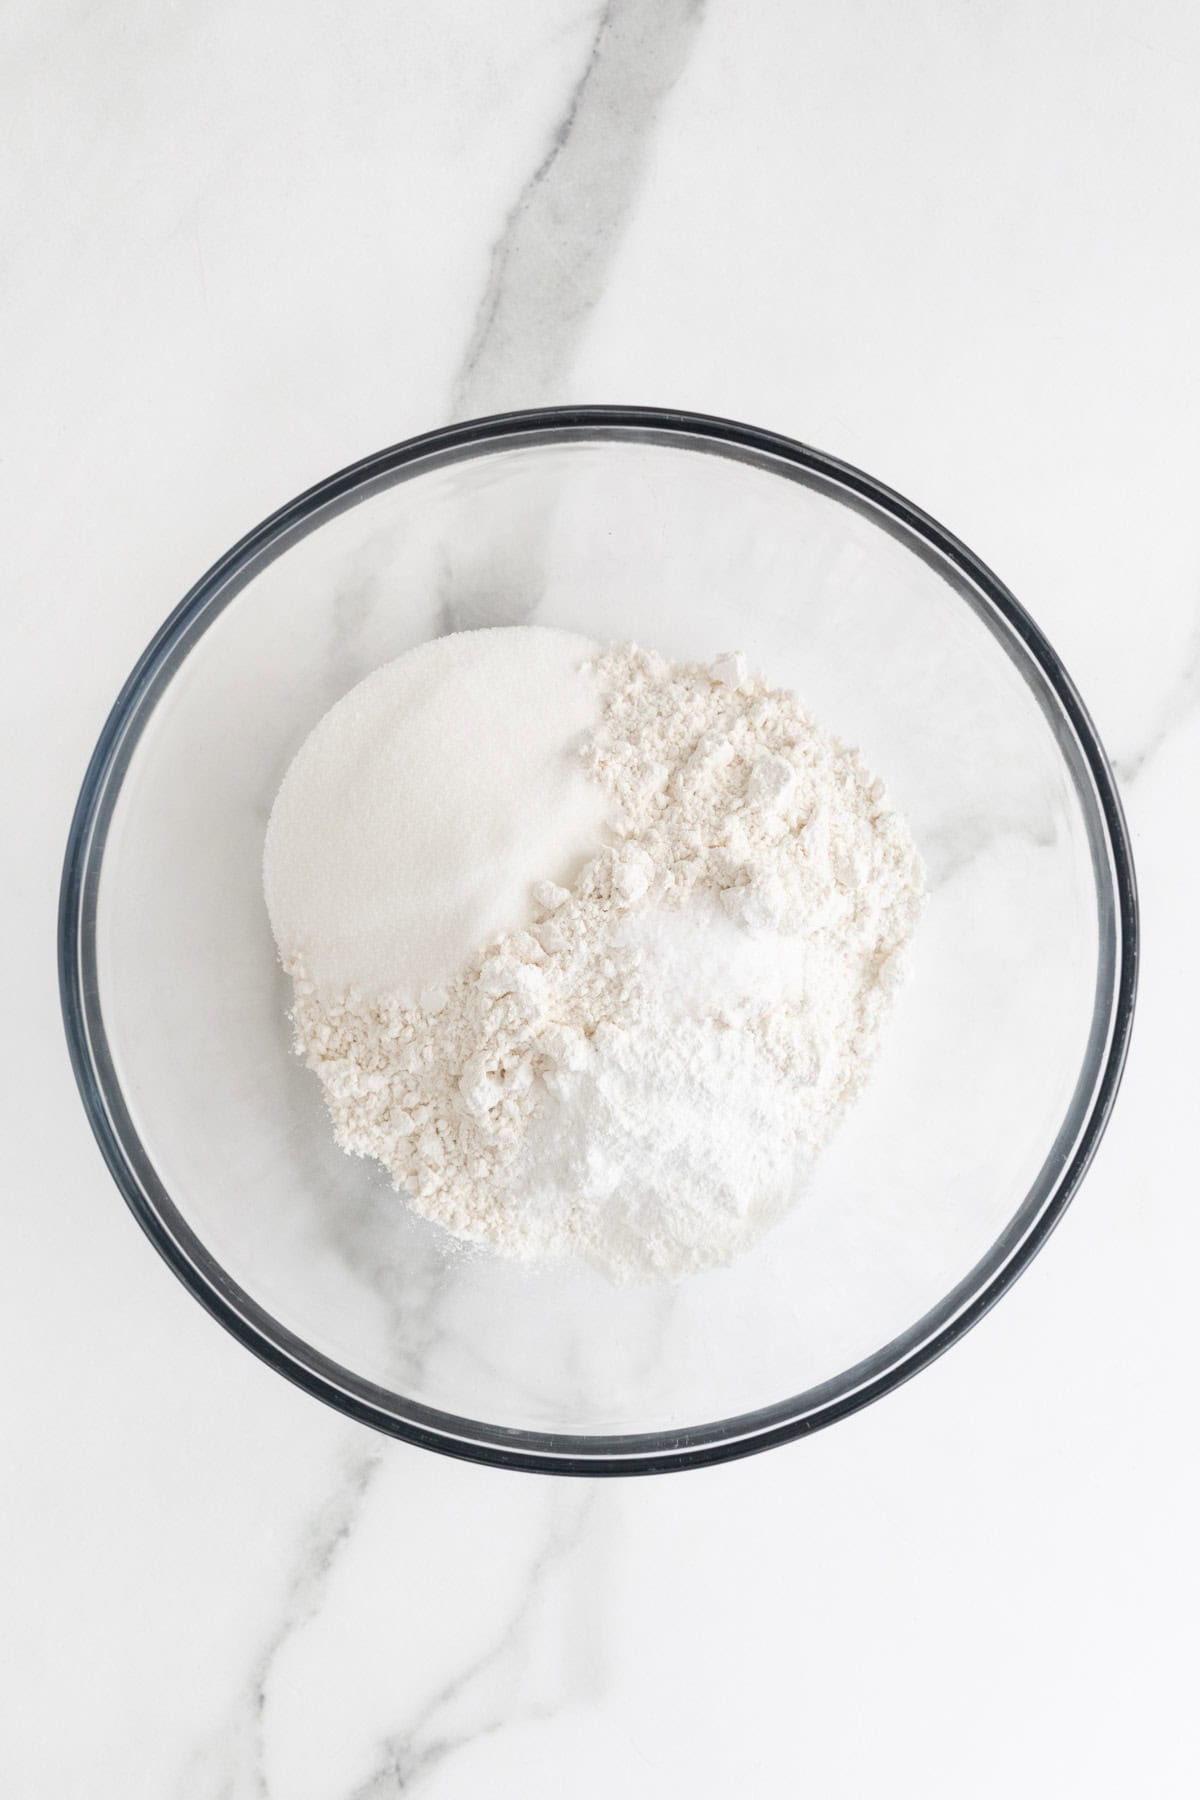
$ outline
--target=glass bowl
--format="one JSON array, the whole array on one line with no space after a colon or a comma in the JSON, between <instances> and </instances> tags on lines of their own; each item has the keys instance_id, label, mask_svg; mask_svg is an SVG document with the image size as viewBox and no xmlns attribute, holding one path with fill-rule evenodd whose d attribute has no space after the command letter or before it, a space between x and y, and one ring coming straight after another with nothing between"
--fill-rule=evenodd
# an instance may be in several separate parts
<instances>
[{"instance_id":1,"label":"glass bowl","mask_svg":"<svg viewBox=\"0 0 1200 1800\"><path fill-rule=\"evenodd\" d=\"M65 1025L84 1106L115 1181L153 1243L200 1301L249 1348L310 1392L384 1432L463 1457L535 1470L603 1474L670 1470L741 1455L819 1428L878 1397L933 1359L982 1315L1042 1244L1083 1176L1115 1101L1136 991L1136 899L1129 843L1104 751L1062 664L1017 602L966 548L914 506L860 472L793 441L719 419L641 408L585 407L513 414L448 428L383 451L328 479L273 515L220 560L162 626L118 698L86 774L67 848L59 924ZM785 1220L739 1263L671 1287L615 1287L584 1266L535 1271L461 1248L409 1212L378 1170L335 1149L315 1078L289 1053L288 1000L261 897L260 860L269 807L288 761L324 710L370 669L447 630L533 620L610 641L633 639L689 661L740 648L774 685L794 686L822 723L861 747L911 824L928 867L931 895L874 1080Z\"/></svg>"}]
</instances>

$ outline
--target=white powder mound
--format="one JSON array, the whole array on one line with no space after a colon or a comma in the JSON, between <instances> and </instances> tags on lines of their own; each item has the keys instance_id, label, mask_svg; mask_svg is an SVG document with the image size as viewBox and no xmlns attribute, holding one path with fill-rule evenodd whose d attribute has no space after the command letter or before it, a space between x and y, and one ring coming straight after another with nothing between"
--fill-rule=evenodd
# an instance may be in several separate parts
<instances>
[{"instance_id":1,"label":"white powder mound","mask_svg":"<svg viewBox=\"0 0 1200 1800\"><path fill-rule=\"evenodd\" d=\"M506 1181L541 1224L613 1275L676 1279L688 1272L729 1261L783 1211L794 1193L797 1178L796 1087L753 1033L732 1029L710 1014L674 1016L655 1002L652 974L642 967L645 1000L626 1028L603 1022L593 1031L591 1055L581 1068L558 1065L551 1074L552 1098L534 1117Z\"/></svg>"},{"instance_id":2,"label":"white powder mound","mask_svg":"<svg viewBox=\"0 0 1200 1800\"><path fill-rule=\"evenodd\" d=\"M400 961L334 993L312 973L322 940L278 937L294 981L296 1045L323 1081L338 1144L382 1163L418 1212L463 1238L510 1256L543 1260L579 1254L616 1279L672 1278L726 1261L749 1245L793 1198L805 1171L868 1076L921 903L922 871L910 834L859 757L810 721L792 694L765 688L734 655L707 666L674 664L633 646L567 665L540 657L541 708L559 722L558 752L569 752L576 713L558 686L601 708L576 755L600 801L590 855L572 877L531 857L522 838L504 875L532 902L526 927L481 936L438 990L410 999L421 972ZM426 743L412 766L338 756L337 768L368 788L384 781L396 821L428 804L420 786L444 760ZM508 639L504 667L513 670L538 632L519 627L449 639L460 667L493 654L481 639ZM540 779L511 795L514 811L537 812L544 802ZM439 789L451 825L461 814L452 788ZM529 711L510 723L515 739L533 728ZM368 876L381 895L394 860ZM345 871L323 872L333 897ZM460 779L475 765L455 747ZM475 758L487 751L472 728Z\"/></svg>"},{"instance_id":3,"label":"white powder mound","mask_svg":"<svg viewBox=\"0 0 1200 1800\"><path fill-rule=\"evenodd\" d=\"M546 628L464 632L425 643L364 679L322 718L291 764L274 803L264 851L264 890L276 941L302 960L318 992L331 999L355 984L364 992L396 992L411 1000L457 973L471 952L497 933L533 922L528 870L569 882L602 840L607 797L585 774L576 745L601 717L597 689L578 672L597 647L586 638Z\"/></svg>"}]
</instances>

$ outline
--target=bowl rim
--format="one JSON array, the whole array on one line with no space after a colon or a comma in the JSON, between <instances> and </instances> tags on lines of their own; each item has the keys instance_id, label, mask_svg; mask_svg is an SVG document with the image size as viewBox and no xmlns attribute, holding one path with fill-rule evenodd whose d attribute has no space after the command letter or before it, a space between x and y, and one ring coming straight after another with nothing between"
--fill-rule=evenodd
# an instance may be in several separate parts
<instances>
[{"instance_id":1,"label":"bowl rim","mask_svg":"<svg viewBox=\"0 0 1200 1800\"><path fill-rule=\"evenodd\" d=\"M720 1462L781 1444L834 1423L900 1385L942 1354L988 1311L1030 1262L1058 1222L1089 1166L1112 1112L1126 1059L1137 990L1139 923L1133 855L1117 786L1093 723L1059 657L1012 593L961 541L913 503L854 466L782 434L710 415L641 405L537 407L465 421L404 440L344 467L279 508L222 556L179 602L141 655L111 709L85 773L68 835L58 904L58 966L62 1013L72 1067L89 1124L120 1193L157 1250L199 1302L249 1350L310 1394L386 1434L457 1457L525 1471L598 1476L659 1473ZM380 490L433 467L519 446L600 441L654 443L727 457L832 493L926 558L980 614L1036 693L1065 753L1088 825L1101 926L1101 974L1108 932L1112 966L1099 981L1091 1035L1070 1108L1038 1180L985 1257L923 1318L868 1358L821 1386L734 1417L687 1428L602 1436L503 1427L441 1411L368 1382L301 1340L231 1279L177 1210L131 1122L108 1048L100 1000L95 924L107 828L132 752L157 701L197 638L258 570L329 518Z\"/></svg>"}]
</instances>

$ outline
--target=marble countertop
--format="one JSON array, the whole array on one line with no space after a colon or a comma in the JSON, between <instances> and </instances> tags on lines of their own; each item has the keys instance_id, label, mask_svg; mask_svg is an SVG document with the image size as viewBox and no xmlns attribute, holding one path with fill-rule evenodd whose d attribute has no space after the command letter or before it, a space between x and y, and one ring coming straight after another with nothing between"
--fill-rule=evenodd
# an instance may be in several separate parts
<instances>
[{"instance_id":1,"label":"marble countertop","mask_svg":"<svg viewBox=\"0 0 1200 1800\"><path fill-rule=\"evenodd\" d=\"M0 21L9 164L3 196L3 701L8 1033L2 1100L8 1193L0 1249L6 1479L0 1486L0 1793L20 1800L383 1800L384 1796L700 1795L1182 1797L1194 1783L1194 1278L1200 1243L1190 1144L1197 1076L1193 881L1200 883L1200 538L1194 492L1200 377L1200 13L1186 0L927 0L817 8L773 0L520 0L342 8L213 0L103 8L51 0ZM109 1182L75 1096L58 1018L52 939L62 842L85 761L119 684L166 611L219 553L278 503L357 455L458 416L556 401L634 401L722 413L796 435L870 470L947 522L1013 586L1073 672L1122 778L1144 894L1143 990L1125 1087L1100 1155L1060 1230L1002 1304L950 1354L879 1404L808 1441L712 1471L610 1484L558 1482L461 1465L373 1436L289 1387L215 1326L152 1253Z\"/></svg>"}]
</instances>

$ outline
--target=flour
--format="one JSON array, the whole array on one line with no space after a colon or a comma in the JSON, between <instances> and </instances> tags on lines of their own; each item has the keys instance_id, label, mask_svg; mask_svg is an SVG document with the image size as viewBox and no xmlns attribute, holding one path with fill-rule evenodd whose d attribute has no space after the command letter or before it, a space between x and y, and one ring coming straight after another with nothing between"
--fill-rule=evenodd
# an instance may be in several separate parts
<instances>
[{"instance_id":1,"label":"flour","mask_svg":"<svg viewBox=\"0 0 1200 1800\"><path fill-rule=\"evenodd\" d=\"M633 646L595 654L584 641L518 628L446 639L479 677L516 667L531 636L567 640L534 649L561 755L534 758L560 798L580 773L598 807L590 855L573 871L518 857L523 910L510 927L481 935L424 993L411 965L338 986L319 942L279 930L290 900L278 872L313 864L313 843L296 859L290 841L307 812L304 778L292 783L290 820L272 821L267 872L276 876L272 916L294 985L296 1045L322 1081L339 1145L381 1162L418 1212L462 1238L526 1260L581 1255L616 1279L672 1278L725 1261L748 1246L793 1199L806 1171L868 1076L919 910L923 875L910 835L859 756L812 723L792 694L766 688L735 654L705 665L675 665ZM544 795L534 781L514 794L518 814L539 814ZM399 782L397 808L422 804L393 759L385 779ZM585 715L591 721L575 741L560 726ZM338 708L318 728L336 745ZM360 781L376 779L369 758L356 764ZM577 826L586 814L572 802L565 810ZM523 720L508 723L519 745Z\"/></svg>"}]
</instances>

